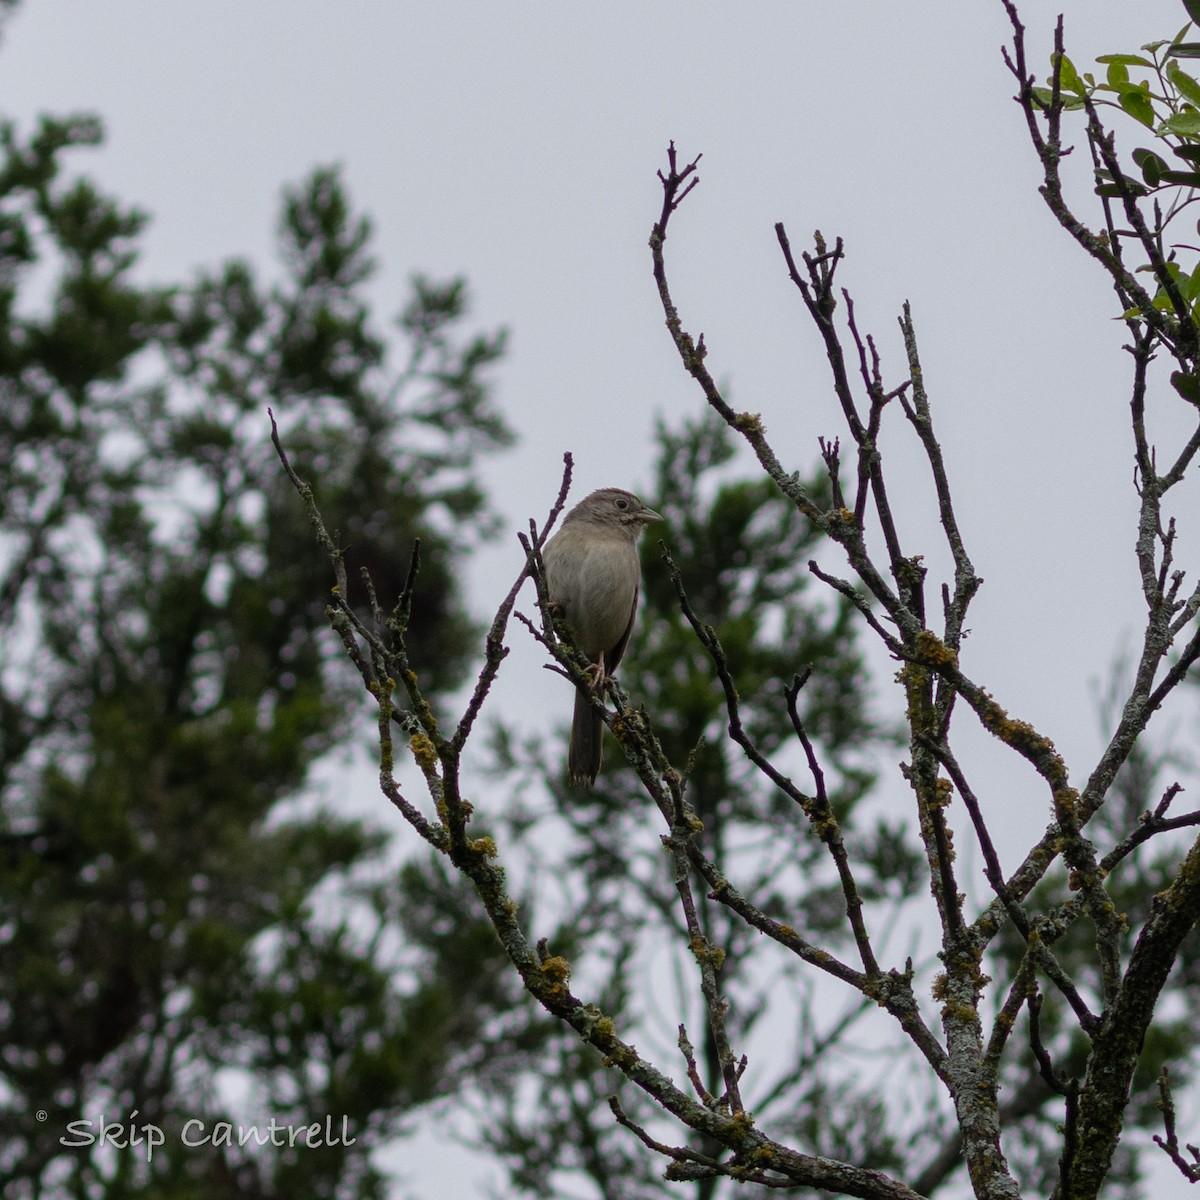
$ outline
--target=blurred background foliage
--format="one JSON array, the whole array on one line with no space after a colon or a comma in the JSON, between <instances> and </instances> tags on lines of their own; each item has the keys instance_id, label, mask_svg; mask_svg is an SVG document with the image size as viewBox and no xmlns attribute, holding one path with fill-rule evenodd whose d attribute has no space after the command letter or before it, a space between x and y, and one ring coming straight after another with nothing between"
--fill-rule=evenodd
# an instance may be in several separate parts
<instances>
[{"instance_id":1,"label":"blurred background foliage","mask_svg":"<svg viewBox=\"0 0 1200 1200\"><path fill-rule=\"evenodd\" d=\"M354 212L336 171L319 170L286 193L279 233L281 280L269 288L241 261L173 287L145 287L134 273L144 217L65 169L71 151L100 141L97 120L45 120L27 139L7 124L0 132L0 1052L4 1195L383 1195L369 1152L401 1128L405 1114L518 1049L530 1020L488 930L462 895L434 921L425 881L389 868L381 833L329 809L295 803L318 759L349 738L362 704L323 615L329 575L268 440L266 405L274 406L297 467L313 479L352 569L367 565L384 594L394 592L417 534L428 551L413 609L423 678L436 696L463 680L476 632L457 581L461 560L495 524L470 468L512 438L493 405L489 383L505 337L468 329L464 282L416 279L391 340L381 333L362 290L372 271L369 221ZM320 1150L185 1152L173 1137L152 1160L59 1145L66 1123L103 1112L178 1130L187 1119L236 1120L222 1074L233 1071L280 1122L346 1115L357 1143ZM516 1006L526 1015L487 1049L479 1033Z\"/></svg>"}]
</instances>

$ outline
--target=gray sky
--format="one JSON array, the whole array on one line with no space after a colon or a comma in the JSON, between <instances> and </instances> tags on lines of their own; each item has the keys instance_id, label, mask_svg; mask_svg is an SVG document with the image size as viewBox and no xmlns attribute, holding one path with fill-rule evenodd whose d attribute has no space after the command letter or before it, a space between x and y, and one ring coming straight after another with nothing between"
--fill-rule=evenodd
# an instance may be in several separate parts
<instances>
[{"instance_id":1,"label":"gray sky","mask_svg":"<svg viewBox=\"0 0 1200 1200\"><path fill-rule=\"evenodd\" d=\"M895 317L904 299L912 300L927 378L969 547L984 581L963 663L1012 712L1045 729L1066 755L1076 781L1090 770L1099 742L1091 689L1138 618L1127 378L1115 302L1099 270L1058 230L1036 193L1038 171L999 51L1009 32L1000 0L711 3L506 4L209 0L199 5L143 0L23 0L0 47L0 110L26 127L36 113L89 109L104 116L108 142L75 160L113 193L153 214L143 274L164 281L239 254L268 268L281 189L321 163L342 163L352 198L376 220L380 305L394 311L411 271L469 276L479 322L512 328L512 352L500 371L501 404L522 442L485 471L496 501L514 527L545 511L557 488L563 450L576 453L576 496L607 483L635 488L649 480L654 419L698 411L701 397L674 357L651 281L646 240L660 202L656 177L671 137L687 159L702 151L701 184L673 220L667 259L685 328L706 334L713 374L730 382L735 406L761 412L780 458L804 472L817 460L816 436L842 433L818 345L783 271L771 227L781 219L799 248L814 228L847 239L842 281L854 293L860 325L876 333L892 383L904 377ZM1047 70L1052 18L1065 7L1068 50L1077 63L1173 34L1185 19L1179 0L1024 0L1033 63ZM884 440L905 549L944 571L931 497L909 430L896 423ZM982 764L996 763L995 811L1029 813L1006 828L1002 848L1009 862L1044 826L1041 796L980 737L971 741ZM547 695L527 720L542 727L566 702L526 638L514 632L515 653L498 700ZM479 557L471 579L476 610L493 608L520 565L512 538ZM442 1195L473 1195L489 1168L465 1165L457 1177L437 1167ZM1196 522L1181 529L1180 559L1196 578ZM1078 206L1095 221L1082 175Z\"/></svg>"}]
</instances>

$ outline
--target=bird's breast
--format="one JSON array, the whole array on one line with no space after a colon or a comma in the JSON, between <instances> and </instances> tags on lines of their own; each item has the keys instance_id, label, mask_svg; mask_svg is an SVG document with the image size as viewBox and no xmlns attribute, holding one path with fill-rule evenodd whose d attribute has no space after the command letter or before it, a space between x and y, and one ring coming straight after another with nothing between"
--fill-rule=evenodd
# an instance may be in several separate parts
<instances>
[{"instance_id":1,"label":"bird's breast","mask_svg":"<svg viewBox=\"0 0 1200 1200\"><path fill-rule=\"evenodd\" d=\"M595 538L586 547L575 545L569 553L547 555L546 564L550 598L561 605L579 649L590 656L611 650L624 636L632 616L640 578L640 564L635 546L627 538Z\"/></svg>"}]
</instances>

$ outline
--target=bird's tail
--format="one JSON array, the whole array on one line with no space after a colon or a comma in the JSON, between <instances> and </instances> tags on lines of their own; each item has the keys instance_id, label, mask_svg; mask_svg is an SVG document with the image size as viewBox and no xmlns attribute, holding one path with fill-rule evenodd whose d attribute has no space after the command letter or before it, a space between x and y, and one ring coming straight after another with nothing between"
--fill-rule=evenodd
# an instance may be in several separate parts
<instances>
[{"instance_id":1,"label":"bird's tail","mask_svg":"<svg viewBox=\"0 0 1200 1200\"><path fill-rule=\"evenodd\" d=\"M592 786L601 766L603 721L600 711L591 703L591 699L582 689L578 689L575 696L568 762L570 782L574 785Z\"/></svg>"}]
</instances>

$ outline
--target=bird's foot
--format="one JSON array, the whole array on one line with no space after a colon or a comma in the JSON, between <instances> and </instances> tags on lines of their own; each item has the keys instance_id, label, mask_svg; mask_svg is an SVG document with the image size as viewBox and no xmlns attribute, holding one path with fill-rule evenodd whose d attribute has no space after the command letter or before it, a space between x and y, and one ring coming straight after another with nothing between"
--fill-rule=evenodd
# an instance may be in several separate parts
<instances>
[{"instance_id":1,"label":"bird's foot","mask_svg":"<svg viewBox=\"0 0 1200 1200\"><path fill-rule=\"evenodd\" d=\"M599 661L590 665L587 669L590 681L589 690L593 693L602 693L612 676L607 673L602 655Z\"/></svg>"}]
</instances>

